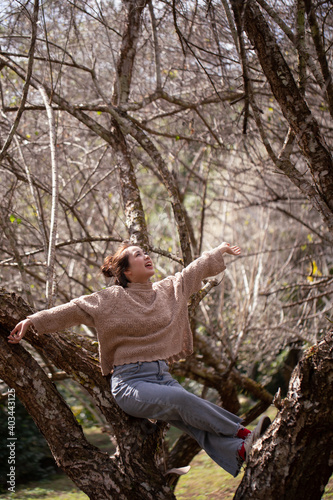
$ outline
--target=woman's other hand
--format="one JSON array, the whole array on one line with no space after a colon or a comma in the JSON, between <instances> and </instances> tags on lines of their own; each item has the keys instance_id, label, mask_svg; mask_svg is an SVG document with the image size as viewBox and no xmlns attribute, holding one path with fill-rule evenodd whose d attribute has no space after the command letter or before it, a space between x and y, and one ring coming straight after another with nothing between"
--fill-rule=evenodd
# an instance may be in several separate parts
<instances>
[{"instance_id":1,"label":"woman's other hand","mask_svg":"<svg viewBox=\"0 0 333 500\"><path fill-rule=\"evenodd\" d=\"M226 242L223 242L219 247L223 253L228 253L228 254L237 256L241 254L241 250L240 247L236 246L230 246L230 244Z\"/></svg>"},{"instance_id":2,"label":"woman's other hand","mask_svg":"<svg viewBox=\"0 0 333 500\"><path fill-rule=\"evenodd\" d=\"M29 319L25 319L17 324L13 330L11 332L8 338L8 342L15 344L20 342L20 341L25 335L29 327L32 325L32 321Z\"/></svg>"}]
</instances>

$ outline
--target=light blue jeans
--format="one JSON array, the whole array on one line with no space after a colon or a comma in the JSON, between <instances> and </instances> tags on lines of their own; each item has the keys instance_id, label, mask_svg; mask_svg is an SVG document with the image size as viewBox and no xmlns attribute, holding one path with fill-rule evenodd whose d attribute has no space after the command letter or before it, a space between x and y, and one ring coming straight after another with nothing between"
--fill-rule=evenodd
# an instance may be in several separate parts
<instances>
[{"instance_id":1,"label":"light blue jeans","mask_svg":"<svg viewBox=\"0 0 333 500\"><path fill-rule=\"evenodd\" d=\"M199 397L187 391L170 375L167 363L162 361L132 363L115 367L111 382L112 393L117 403L125 412L134 417L155 419L165 421L185 432L195 439L198 443L215 462L236 478L242 462L239 456L238 451L244 441L236 436L242 420L235 415L210 402Z\"/></svg>"}]
</instances>

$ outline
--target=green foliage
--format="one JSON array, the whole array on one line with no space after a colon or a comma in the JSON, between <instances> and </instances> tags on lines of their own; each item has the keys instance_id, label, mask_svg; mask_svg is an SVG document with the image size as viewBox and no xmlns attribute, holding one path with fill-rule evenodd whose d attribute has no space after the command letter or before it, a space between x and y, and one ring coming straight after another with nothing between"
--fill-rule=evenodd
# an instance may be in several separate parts
<instances>
[{"instance_id":1,"label":"green foliage","mask_svg":"<svg viewBox=\"0 0 333 500\"><path fill-rule=\"evenodd\" d=\"M49 449L42 435L36 426L32 418L27 412L23 405L16 398L15 403L15 437L17 437L15 444L15 484L21 484L33 479L42 478L55 471L56 466ZM8 416L7 403L0 404L0 437L2 445L0 449L0 489L7 490L7 475L9 471L9 466L8 462L9 454L9 448L5 445L8 441Z\"/></svg>"},{"instance_id":2,"label":"green foliage","mask_svg":"<svg viewBox=\"0 0 333 500\"><path fill-rule=\"evenodd\" d=\"M57 388L66 401L74 415L79 424L87 428L94 426L98 424L92 410L93 408L91 401L87 397L85 393L75 384L71 380L66 380L61 384L57 384Z\"/></svg>"},{"instance_id":3,"label":"green foliage","mask_svg":"<svg viewBox=\"0 0 333 500\"><path fill-rule=\"evenodd\" d=\"M12 213L9 218L10 222L13 223L16 221L18 225L21 224L22 220L21 218L16 218Z\"/></svg>"}]
</instances>

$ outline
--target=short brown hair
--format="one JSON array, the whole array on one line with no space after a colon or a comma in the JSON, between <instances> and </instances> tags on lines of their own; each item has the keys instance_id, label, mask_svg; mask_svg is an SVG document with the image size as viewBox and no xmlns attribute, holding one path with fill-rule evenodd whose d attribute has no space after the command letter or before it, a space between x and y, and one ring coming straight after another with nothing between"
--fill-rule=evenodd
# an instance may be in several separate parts
<instances>
[{"instance_id":1,"label":"short brown hair","mask_svg":"<svg viewBox=\"0 0 333 500\"><path fill-rule=\"evenodd\" d=\"M106 277L115 277L115 284L126 288L129 282L124 273L129 267L129 255L127 251L123 251L134 245L128 241L124 241L119 247L115 253L106 257L101 267L101 271Z\"/></svg>"}]
</instances>

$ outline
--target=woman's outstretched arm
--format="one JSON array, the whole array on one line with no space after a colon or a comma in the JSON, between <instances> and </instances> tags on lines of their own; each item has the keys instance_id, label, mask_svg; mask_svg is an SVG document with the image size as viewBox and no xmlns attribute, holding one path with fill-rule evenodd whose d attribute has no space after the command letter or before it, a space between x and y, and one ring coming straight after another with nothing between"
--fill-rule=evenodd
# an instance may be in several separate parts
<instances>
[{"instance_id":1,"label":"woman's outstretched arm","mask_svg":"<svg viewBox=\"0 0 333 500\"><path fill-rule=\"evenodd\" d=\"M73 300L65 304L41 311L38 312L30 316L17 324L8 337L8 341L14 344L20 342L25 335L30 326L33 326L38 333L52 333L66 329L76 325L83 324L90 326L95 326L93 318L89 313L84 310L76 303L79 299L73 299ZM81 297L87 302L93 304L98 301L98 294L91 294L93 295Z\"/></svg>"},{"instance_id":2,"label":"woman's outstretched arm","mask_svg":"<svg viewBox=\"0 0 333 500\"><path fill-rule=\"evenodd\" d=\"M206 278L216 275L225 270L226 267L223 258L224 254L228 254L238 256L241 254L241 249L237 245L231 246L228 242L224 242L214 249L205 252L197 259L184 268L180 274L182 276L185 295L189 296L201 289L201 281Z\"/></svg>"}]
</instances>

